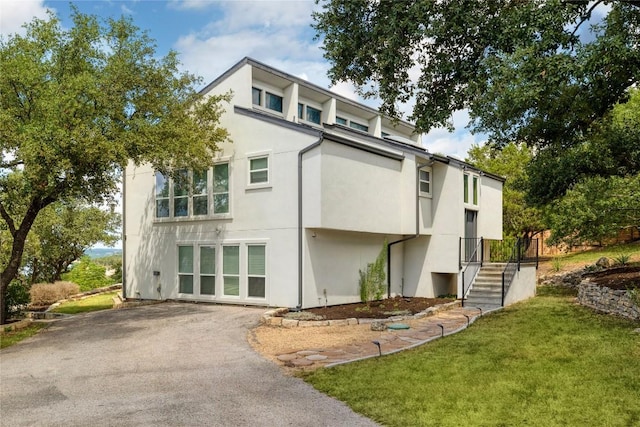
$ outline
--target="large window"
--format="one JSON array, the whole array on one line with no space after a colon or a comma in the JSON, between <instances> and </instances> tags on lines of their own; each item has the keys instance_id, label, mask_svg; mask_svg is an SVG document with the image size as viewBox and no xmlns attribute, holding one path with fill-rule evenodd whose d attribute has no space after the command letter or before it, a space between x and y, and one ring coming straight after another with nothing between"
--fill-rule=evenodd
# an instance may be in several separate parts
<instances>
[{"instance_id":1,"label":"large window","mask_svg":"<svg viewBox=\"0 0 640 427\"><path fill-rule=\"evenodd\" d=\"M199 276L200 283L200 295L215 295L215 274L216 260L215 258L216 254L215 247L211 246L200 246L200 278Z\"/></svg>"},{"instance_id":2,"label":"large window","mask_svg":"<svg viewBox=\"0 0 640 427\"><path fill-rule=\"evenodd\" d=\"M298 107L298 114L299 118L308 122L317 124L321 124L322 114L321 110L299 102Z\"/></svg>"},{"instance_id":3,"label":"large window","mask_svg":"<svg viewBox=\"0 0 640 427\"><path fill-rule=\"evenodd\" d=\"M369 129L368 126L355 122L351 121L350 123L350 127L357 130L365 132L368 132Z\"/></svg>"},{"instance_id":4,"label":"large window","mask_svg":"<svg viewBox=\"0 0 640 427\"><path fill-rule=\"evenodd\" d=\"M239 246L223 246L223 291L225 296L240 296L240 255Z\"/></svg>"},{"instance_id":5,"label":"large window","mask_svg":"<svg viewBox=\"0 0 640 427\"><path fill-rule=\"evenodd\" d=\"M229 214L230 208L229 180L230 176L228 163L219 163L208 169L191 171L186 169L176 171L175 178L171 179L158 171L155 175L155 212L156 218L182 218Z\"/></svg>"},{"instance_id":6,"label":"large window","mask_svg":"<svg viewBox=\"0 0 640 427\"><path fill-rule=\"evenodd\" d=\"M170 180L163 174L159 172L156 172L155 177L155 199L156 217L160 218L169 217L170 215Z\"/></svg>"},{"instance_id":7,"label":"large window","mask_svg":"<svg viewBox=\"0 0 640 427\"><path fill-rule=\"evenodd\" d=\"M431 168L420 168L419 171L419 194L422 196L431 196Z\"/></svg>"},{"instance_id":8,"label":"large window","mask_svg":"<svg viewBox=\"0 0 640 427\"><path fill-rule=\"evenodd\" d=\"M194 264L193 251L193 246L178 246L178 293L193 294L193 285L194 279L193 275L194 271L193 264Z\"/></svg>"},{"instance_id":9,"label":"large window","mask_svg":"<svg viewBox=\"0 0 640 427\"><path fill-rule=\"evenodd\" d=\"M248 297L265 298L266 282L266 266L265 245L247 245L247 255L248 265L247 269L248 285Z\"/></svg>"}]
</instances>

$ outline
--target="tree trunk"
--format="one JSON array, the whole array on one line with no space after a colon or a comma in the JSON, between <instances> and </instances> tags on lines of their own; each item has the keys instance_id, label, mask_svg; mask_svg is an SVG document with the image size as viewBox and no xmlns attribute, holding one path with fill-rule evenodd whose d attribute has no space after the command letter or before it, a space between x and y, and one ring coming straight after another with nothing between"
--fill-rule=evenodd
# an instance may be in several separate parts
<instances>
[{"instance_id":1,"label":"tree trunk","mask_svg":"<svg viewBox=\"0 0 640 427\"><path fill-rule=\"evenodd\" d=\"M7 265L0 274L0 324L5 324L7 319L7 313L5 305L6 293L9 285L16 277L20 267L24 250L25 243L29 232L39 212L45 207L56 200L53 198L49 197L42 200L38 199L32 200L24 216L19 228L12 233L13 241L11 255L10 259Z\"/></svg>"}]
</instances>

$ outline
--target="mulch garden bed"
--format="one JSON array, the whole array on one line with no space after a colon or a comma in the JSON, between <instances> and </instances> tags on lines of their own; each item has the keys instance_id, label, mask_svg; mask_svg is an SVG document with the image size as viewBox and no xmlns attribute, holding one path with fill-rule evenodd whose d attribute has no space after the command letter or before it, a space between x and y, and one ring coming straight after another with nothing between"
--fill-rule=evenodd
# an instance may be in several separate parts
<instances>
[{"instance_id":1,"label":"mulch garden bed","mask_svg":"<svg viewBox=\"0 0 640 427\"><path fill-rule=\"evenodd\" d=\"M368 303L356 303L314 308L304 309L305 312L311 313L324 320L335 320L351 318L373 318L380 319L403 315L412 315L420 312L430 307L447 303L454 301L454 299L445 298L396 297Z\"/></svg>"},{"instance_id":2,"label":"mulch garden bed","mask_svg":"<svg viewBox=\"0 0 640 427\"><path fill-rule=\"evenodd\" d=\"M591 282L600 286L616 290L625 290L629 288L640 288L640 266L635 265L624 267L614 268L594 273L590 273L584 276L589 277Z\"/></svg>"}]
</instances>

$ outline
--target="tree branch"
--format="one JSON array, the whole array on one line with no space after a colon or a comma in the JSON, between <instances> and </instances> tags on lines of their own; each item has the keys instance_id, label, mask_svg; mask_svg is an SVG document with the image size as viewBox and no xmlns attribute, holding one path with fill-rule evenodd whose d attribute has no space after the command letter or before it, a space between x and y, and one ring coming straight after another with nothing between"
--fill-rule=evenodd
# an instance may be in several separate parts
<instances>
[{"instance_id":1,"label":"tree branch","mask_svg":"<svg viewBox=\"0 0 640 427\"><path fill-rule=\"evenodd\" d=\"M11 168L13 168L19 165L21 165L25 163L21 160L15 160L13 161L4 163L0 163L0 169Z\"/></svg>"},{"instance_id":2,"label":"tree branch","mask_svg":"<svg viewBox=\"0 0 640 427\"><path fill-rule=\"evenodd\" d=\"M16 231L15 224L13 220L6 211L2 202L0 202L0 214L7 224L9 228L9 230L12 236L15 237Z\"/></svg>"},{"instance_id":3,"label":"tree branch","mask_svg":"<svg viewBox=\"0 0 640 427\"><path fill-rule=\"evenodd\" d=\"M581 25L589 19L590 19L591 15L591 14L595 8L603 2L603 0L597 0L582 17L581 20L576 26L573 31L571 35L571 37L575 36L576 33Z\"/></svg>"}]
</instances>

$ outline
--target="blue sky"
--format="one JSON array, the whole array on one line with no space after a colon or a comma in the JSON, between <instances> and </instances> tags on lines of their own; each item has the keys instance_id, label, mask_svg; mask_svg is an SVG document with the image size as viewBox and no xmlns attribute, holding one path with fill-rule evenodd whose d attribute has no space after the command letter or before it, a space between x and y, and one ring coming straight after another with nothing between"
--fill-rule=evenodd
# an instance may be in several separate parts
<instances>
[{"instance_id":1,"label":"blue sky","mask_svg":"<svg viewBox=\"0 0 640 427\"><path fill-rule=\"evenodd\" d=\"M320 41L314 39L315 32L311 27L311 13L319 8L314 1L300 0L277 1L273 0L232 1L184 0L150 1L146 0L124 1L80 1L0 0L0 31L3 35L22 31L20 26L36 17L46 18L46 9L52 10L67 26L71 25L70 17L70 3L74 4L81 12L107 17L131 16L135 24L156 40L158 55L164 55L171 49L177 51L185 70L204 78L205 83L210 82L242 58L248 56L324 87L331 87L327 74L329 65L323 57ZM467 112L461 111L453 115L456 132L450 133L444 129L436 129L423 136L423 145L430 151L464 158L471 143L482 143L484 139L481 135L473 136L465 129L468 119ZM340 83L330 89L342 95L376 107L377 101L359 99L349 83ZM408 114L413 106L407 105L403 110Z\"/></svg>"}]
</instances>

